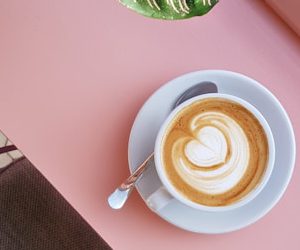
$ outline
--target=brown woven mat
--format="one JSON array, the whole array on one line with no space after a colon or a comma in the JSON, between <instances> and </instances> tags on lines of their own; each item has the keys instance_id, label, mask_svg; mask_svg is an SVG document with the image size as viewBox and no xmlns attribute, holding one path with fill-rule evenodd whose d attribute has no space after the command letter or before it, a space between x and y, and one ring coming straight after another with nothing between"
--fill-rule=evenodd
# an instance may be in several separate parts
<instances>
[{"instance_id":1,"label":"brown woven mat","mask_svg":"<svg viewBox=\"0 0 300 250\"><path fill-rule=\"evenodd\" d=\"M1 170L0 175L0 249L19 250L25 249L36 250L45 250L49 249L53 250L60 249L80 250L99 249L111 249L108 245L84 220L41 174L25 157L23 157Z\"/></svg>"}]
</instances>

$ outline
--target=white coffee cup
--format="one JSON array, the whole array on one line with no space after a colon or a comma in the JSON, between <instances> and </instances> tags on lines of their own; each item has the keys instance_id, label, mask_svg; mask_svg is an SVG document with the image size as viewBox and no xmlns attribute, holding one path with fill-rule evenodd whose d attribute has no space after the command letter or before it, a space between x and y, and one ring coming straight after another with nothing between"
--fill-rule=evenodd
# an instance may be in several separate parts
<instances>
[{"instance_id":1,"label":"white coffee cup","mask_svg":"<svg viewBox=\"0 0 300 250\"><path fill-rule=\"evenodd\" d=\"M148 197L147 202L149 206L153 211L157 211L163 208L167 205L174 199L176 199L186 205L195 209L206 211L212 211L216 212L225 211L237 208L249 203L252 200L263 190L271 175L275 160L275 144L271 129L263 116L253 105L238 97L232 95L216 93L205 94L189 99L174 109L169 115L162 125L156 138L154 154L156 170L162 183L162 186ZM163 138L169 125L170 125L174 118L181 110L197 101L208 98L216 98L217 96L226 100L233 101L239 104L248 110L257 118L264 130L267 138L269 150L269 156L265 172L257 186L242 198L234 203L224 206L207 206L196 203L183 196L173 185L167 176L165 169L161 160L161 154Z\"/></svg>"}]
</instances>

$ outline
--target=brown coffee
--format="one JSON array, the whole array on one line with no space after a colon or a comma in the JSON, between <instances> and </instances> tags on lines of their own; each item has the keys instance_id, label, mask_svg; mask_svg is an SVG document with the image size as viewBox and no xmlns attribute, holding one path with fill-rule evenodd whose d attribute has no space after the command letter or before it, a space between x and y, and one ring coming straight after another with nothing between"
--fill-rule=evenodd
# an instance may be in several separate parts
<instances>
[{"instance_id":1,"label":"brown coffee","mask_svg":"<svg viewBox=\"0 0 300 250\"><path fill-rule=\"evenodd\" d=\"M225 206L240 200L256 187L261 180L265 172L268 162L269 149L267 137L262 126L256 117L247 109L234 101L230 101L224 98L215 97L199 100L184 108L179 112L168 127L163 138L162 144L161 157L164 168L169 180L178 191L184 196L190 200L199 204L210 206Z\"/></svg>"}]
</instances>

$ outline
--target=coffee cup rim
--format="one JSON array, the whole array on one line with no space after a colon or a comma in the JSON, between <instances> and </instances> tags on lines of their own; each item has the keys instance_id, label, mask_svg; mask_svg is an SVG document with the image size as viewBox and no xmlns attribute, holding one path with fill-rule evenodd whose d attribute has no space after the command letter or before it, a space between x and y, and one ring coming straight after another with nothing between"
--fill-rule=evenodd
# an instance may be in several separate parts
<instances>
[{"instance_id":1,"label":"coffee cup rim","mask_svg":"<svg viewBox=\"0 0 300 250\"><path fill-rule=\"evenodd\" d=\"M251 202L263 189L267 183L271 175L274 166L275 160L275 144L273 135L270 127L268 123L264 117L259 110L247 101L239 97L232 95L220 93L208 93L210 94L205 94L194 97L184 102L178 106L170 113L161 126L158 133L157 137L156 137L154 154L155 166L159 177L163 185L174 198L178 200L182 203L186 205L199 210L215 212L219 212L226 211L238 208ZM161 146L162 140L166 130L170 123L177 114L184 108L188 106L197 101L210 98L222 98L230 101L234 101L244 107L252 113L256 117L263 128L267 137L269 152L268 163L264 174L262 178L253 190L249 192L246 196L239 200L231 204L224 206L213 206L203 205L192 201L182 195L173 185L167 177L161 159Z\"/></svg>"}]
</instances>

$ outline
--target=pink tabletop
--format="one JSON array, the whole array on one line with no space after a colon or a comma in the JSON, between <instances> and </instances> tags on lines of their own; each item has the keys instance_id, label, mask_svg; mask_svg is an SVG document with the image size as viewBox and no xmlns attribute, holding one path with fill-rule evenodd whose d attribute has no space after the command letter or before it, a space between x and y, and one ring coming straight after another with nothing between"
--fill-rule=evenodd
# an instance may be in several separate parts
<instances>
[{"instance_id":1,"label":"pink tabletop","mask_svg":"<svg viewBox=\"0 0 300 250\"><path fill-rule=\"evenodd\" d=\"M147 19L124 8L114 0L75 0L31 0L23 1L11 0L0 2L0 79L1 89L0 102L0 127L47 178L104 239L115 249L182 249L182 245L189 249L295 249L299 247L300 209L299 191L300 187L300 171L297 165L292 180L282 200L268 215L253 225L237 232L214 236L196 234L184 231L169 224L150 211L135 192L126 206L121 211L114 211L109 208L106 201L107 196L129 173L127 162L127 144L131 125L141 105L151 93L167 81L183 73L204 69L225 69L240 72L255 78L276 94L290 115L298 140L300 136L299 96L300 92L300 39L260 0L222 0L208 16L179 22L171 22Z\"/></svg>"}]
</instances>

